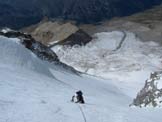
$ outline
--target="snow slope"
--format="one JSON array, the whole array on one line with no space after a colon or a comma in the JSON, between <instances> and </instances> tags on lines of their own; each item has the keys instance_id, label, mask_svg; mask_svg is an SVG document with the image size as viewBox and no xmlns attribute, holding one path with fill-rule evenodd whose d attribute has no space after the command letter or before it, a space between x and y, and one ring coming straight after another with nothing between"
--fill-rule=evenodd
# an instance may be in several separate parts
<instances>
[{"instance_id":1,"label":"snow slope","mask_svg":"<svg viewBox=\"0 0 162 122\"><path fill-rule=\"evenodd\" d=\"M11 39L0 37L0 47L1 51L0 56L1 56L0 65L0 122L156 122L161 122L162 116L161 118L162 109L160 108L155 109L149 108L150 109L130 108L128 103L131 103L132 99L115 86L114 83L116 81L108 80L104 80L86 75L78 76L74 74L66 72L62 69L58 70L54 68L49 64L40 60L28 50L23 47L18 43L14 41L18 39ZM85 98L86 104L84 105L75 104L70 102L71 97L75 91L80 89L83 91ZM47 73L53 74L53 77ZM39 66L39 68L35 67Z\"/></svg>"},{"instance_id":2,"label":"snow slope","mask_svg":"<svg viewBox=\"0 0 162 122\"><path fill-rule=\"evenodd\" d=\"M54 47L52 48L56 53L61 61L69 65L82 72L84 72L91 75L98 76L105 79L112 79L115 81L117 81L116 84L121 90L130 96L135 96L139 89L144 85L144 81L147 79L151 72L161 70L162 64L162 49L159 45L154 42L143 42L134 34L129 32L119 31L114 31L110 32L104 32L95 34L94 37L93 41L88 44L85 46L64 47L60 46ZM130 91L129 93L126 91Z\"/></svg>"},{"instance_id":3,"label":"snow slope","mask_svg":"<svg viewBox=\"0 0 162 122\"><path fill-rule=\"evenodd\" d=\"M14 66L15 67L17 67L17 69L30 69L50 76L51 75L49 69L38 59L37 59L35 55L25 48L24 47L23 45L19 43L20 40L16 38L9 39L5 37L0 36L0 50L1 48L0 55L0 65L10 67L10 68Z\"/></svg>"}]
</instances>

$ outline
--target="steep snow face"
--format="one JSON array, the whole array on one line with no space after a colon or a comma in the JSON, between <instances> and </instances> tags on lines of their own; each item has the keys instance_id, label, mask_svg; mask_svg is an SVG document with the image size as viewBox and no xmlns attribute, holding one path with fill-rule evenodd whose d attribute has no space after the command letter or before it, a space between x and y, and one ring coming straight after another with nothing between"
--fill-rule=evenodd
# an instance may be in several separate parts
<instances>
[{"instance_id":1,"label":"steep snow face","mask_svg":"<svg viewBox=\"0 0 162 122\"><path fill-rule=\"evenodd\" d=\"M121 84L120 88L124 90L128 95L133 96L131 95L132 93L135 97L137 91L141 88L141 85L143 85L145 80L147 79L150 73L150 72L154 71L161 70L162 64L161 59L162 61L162 48L157 44L153 42L147 42L145 43L140 41L140 40L135 34L128 32L112 31L114 32L106 32L98 33L94 35L94 40L85 46L79 47L81 46L67 47L60 47L62 46L53 47L53 49L57 54L62 62L72 66L76 69L83 72L93 75L108 79L112 79L120 82L115 82L118 84L116 85ZM128 93L129 87L131 91L131 92Z\"/></svg>"},{"instance_id":2,"label":"steep snow face","mask_svg":"<svg viewBox=\"0 0 162 122\"><path fill-rule=\"evenodd\" d=\"M8 38L1 36L0 37L0 50L1 48L0 55L0 65L2 65L2 67L13 67L13 70L16 66L18 70L19 69L27 69L35 71L50 76L50 72L45 64L42 63L32 52L27 49L23 47L23 45L19 43L20 41L19 39L15 38Z\"/></svg>"},{"instance_id":3,"label":"steep snow face","mask_svg":"<svg viewBox=\"0 0 162 122\"><path fill-rule=\"evenodd\" d=\"M108 80L107 81L100 79L84 75L81 77L74 74L69 73L65 73L63 68L59 70L52 67L45 67L46 63L40 60L33 54L19 44L17 39L11 39L0 37L0 47L1 51L0 56L0 116L0 122L62 122L124 122L161 122L162 116L161 118L162 109L156 109L154 110L150 109L146 109L129 108L128 106L131 101L131 98L122 93L121 90L114 86L114 81ZM71 96L76 92L74 91L82 89L84 96L86 104L82 105L73 103L70 102ZM47 72L40 74L40 70L48 70L48 68L54 77L49 77ZM38 67L42 69L33 69L33 67Z\"/></svg>"}]
</instances>

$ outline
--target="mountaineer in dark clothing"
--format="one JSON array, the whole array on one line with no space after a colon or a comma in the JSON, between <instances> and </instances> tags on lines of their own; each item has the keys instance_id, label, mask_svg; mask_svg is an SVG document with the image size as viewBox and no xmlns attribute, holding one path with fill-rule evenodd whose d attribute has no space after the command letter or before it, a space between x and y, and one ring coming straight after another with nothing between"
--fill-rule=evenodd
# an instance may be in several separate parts
<instances>
[{"instance_id":1,"label":"mountaineer in dark clothing","mask_svg":"<svg viewBox=\"0 0 162 122\"><path fill-rule=\"evenodd\" d=\"M84 100L82 90L81 92L80 90L76 92L76 95L72 96L72 101L71 99L72 102L84 104L85 103ZM76 101L75 99L76 97Z\"/></svg>"}]
</instances>

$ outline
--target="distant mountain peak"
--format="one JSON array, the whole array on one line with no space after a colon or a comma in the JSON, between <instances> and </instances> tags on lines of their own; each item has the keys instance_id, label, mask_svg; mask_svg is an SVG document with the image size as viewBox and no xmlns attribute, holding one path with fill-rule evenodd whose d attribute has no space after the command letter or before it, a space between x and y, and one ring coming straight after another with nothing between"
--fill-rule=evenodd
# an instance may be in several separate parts
<instances>
[{"instance_id":1,"label":"distant mountain peak","mask_svg":"<svg viewBox=\"0 0 162 122\"><path fill-rule=\"evenodd\" d=\"M160 4L162 1L160 0L126 0L128 1L122 0L45 0L30 0L26 1L16 0L9 0L5 1L0 1L0 14L1 16L0 21L0 25L1 27L8 26L14 28L19 28L33 24L39 22L45 16L49 17L50 18L59 18L75 20L75 21L83 23L91 23L118 16L126 16L152 7L152 6Z\"/></svg>"}]
</instances>

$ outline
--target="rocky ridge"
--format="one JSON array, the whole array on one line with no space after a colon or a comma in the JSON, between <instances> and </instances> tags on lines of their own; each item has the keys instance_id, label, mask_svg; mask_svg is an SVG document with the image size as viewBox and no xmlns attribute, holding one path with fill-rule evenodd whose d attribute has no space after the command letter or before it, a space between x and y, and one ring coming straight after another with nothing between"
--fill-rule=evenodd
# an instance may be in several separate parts
<instances>
[{"instance_id":1,"label":"rocky ridge","mask_svg":"<svg viewBox=\"0 0 162 122\"><path fill-rule=\"evenodd\" d=\"M0 36L4 36L10 38L16 38L20 39L20 43L25 46L25 48L29 49L30 50L39 58L44 61L46 61L52 64L57 64L57 66L63 67L69 71L73 72L74 73L79 75L79 72L78 72L73 68L59 61L58 56L49 48L41 43L37 41L29 34L18 31L16 31L8 29L3 29L1 30L0 31Z\"/></svg>"},{"instance_id":2,"label":"rocky ridge","mask_svg":"<svg viewBox=\"0 0 162 122\"><path fill-rule=\"evenodd\" d=\"M161 84L161 82L162 72L154 72L153 74L152 72L149 79L145 81L145 85L144 86L137 95L137 96L133 101L132 105L138 106L141 107L146 107L150 106L154 107L161 106L162 104L162 89L161 85L159 88L159 84Z\"/></svg>"}]
</instances>

